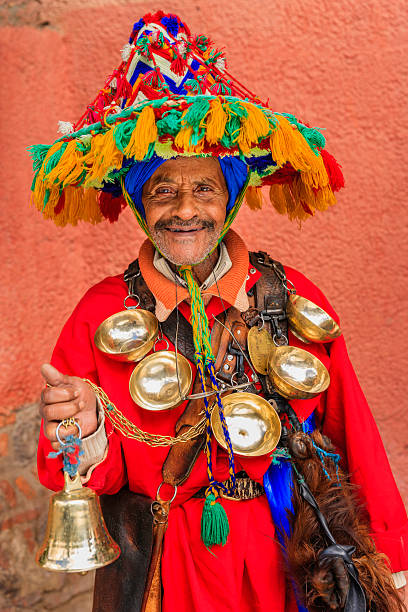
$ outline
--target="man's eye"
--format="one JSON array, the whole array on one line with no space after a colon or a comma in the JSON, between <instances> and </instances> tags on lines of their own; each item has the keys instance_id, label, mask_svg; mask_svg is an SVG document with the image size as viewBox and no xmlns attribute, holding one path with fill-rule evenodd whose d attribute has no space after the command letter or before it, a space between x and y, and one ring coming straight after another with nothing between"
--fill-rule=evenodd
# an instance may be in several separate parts
<instances>
[{"instance_id":1,"label":"man's eye","mask_svg":"<svg viewBox=\"0 0 408 612\"><path fill-rule=\"evenodd\" d=\"M161 187L156 190L156 194L170 194L172 192L170 188L166 187Z\"/></svg>"},{"instance_id":2,"label":"man's eye","mask_svg":"<svg viewBox=\"0 0 408 612\"><path fill-rule=\"evenodd\" d=\"M207 192L211 191L211 187L207 185L200 185L197 187L197 191Z\"/></svg>"}]
</instances>

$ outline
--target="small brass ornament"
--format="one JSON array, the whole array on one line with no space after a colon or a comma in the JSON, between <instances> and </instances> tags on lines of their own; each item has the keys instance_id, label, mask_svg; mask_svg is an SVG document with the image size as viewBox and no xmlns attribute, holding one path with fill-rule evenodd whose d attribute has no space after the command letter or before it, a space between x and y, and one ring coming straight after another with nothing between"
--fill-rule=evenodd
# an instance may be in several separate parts
<instances>
[{"instance_id":1,"label":"small brass ornament","mask_svg":"<svg viewBox=\"0 0 408 612\"><path fill-rule=\"evenodd\" d=\"M248 333L247 342L249 355L252 363L256 371L261 374L266 375L267 371L268 358L275 345L269 332L264 328L260 329L256 326L252 326Z\"/></svg>"}]
</instances>

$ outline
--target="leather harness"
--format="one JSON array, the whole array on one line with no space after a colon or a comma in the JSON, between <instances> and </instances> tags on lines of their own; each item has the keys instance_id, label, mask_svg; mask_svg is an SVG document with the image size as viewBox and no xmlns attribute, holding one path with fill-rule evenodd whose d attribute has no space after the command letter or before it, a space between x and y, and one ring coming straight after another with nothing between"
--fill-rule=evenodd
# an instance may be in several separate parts
<instances>
[{"instance_id":1,"label":"leather harness","mask_svg":"<svg viewBox=\"0 0 408 612\"><path fill-rule=\"evenodd\" d=\"M228 308L224 314L220 316L221 323L216 319L212 328L211 343L216 358L215 369L222 388L228 385L243 383L246 376L244 369L244 354L249 358L247 351L247 339L248 329L262 321L272 335L279 340L287 337L286 301L287 297L284 281L285 275L283 266L263 252L251 252L249 256L252 267L260 271L262 275L248 293L250 308L242 314L234 307ZM163 482L173 486L179 486L187 479L204 444L204 434L187 442L173 445L169 451L162 468ZM174 309L168 318L160 324L162 332L175 346L177 337L177 350L191 361L195 361L192 328L188 321ZM138 260L134 260L123 274L128 287L128 294L138 300L141 308L154 312L156 303L153 295L142 276ZM183 413L177 422L175 428L176 438L197 423L204 408L204 399L189 400ZM263 387L271 397L275 393L264 378ZM198 376L193 386L193 394L201 391ZM248 380L248 388L252 384Z\"/></svg>"}]
</instances>

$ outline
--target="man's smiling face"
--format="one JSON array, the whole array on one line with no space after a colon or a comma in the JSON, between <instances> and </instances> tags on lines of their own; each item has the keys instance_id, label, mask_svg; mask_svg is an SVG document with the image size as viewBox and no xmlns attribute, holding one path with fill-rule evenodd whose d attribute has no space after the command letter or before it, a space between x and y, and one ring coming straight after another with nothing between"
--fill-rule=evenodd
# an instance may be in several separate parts
<instances>
[{"instance_id":1,"label":"man's smiling face","mask_svg":"<svg viewBox=\"0 0 408 612\"><path fill-rule=\"evenodd\" d=\"M205 258L217 244L226 216L226 206L228 199L228 190L218 159L193 157L187 158L179 157L163 163L143 186L142 200L145 210L147 225L154 241L160 251L168 260L177 265L196 264Z\"/></svg>"}]
</instances>

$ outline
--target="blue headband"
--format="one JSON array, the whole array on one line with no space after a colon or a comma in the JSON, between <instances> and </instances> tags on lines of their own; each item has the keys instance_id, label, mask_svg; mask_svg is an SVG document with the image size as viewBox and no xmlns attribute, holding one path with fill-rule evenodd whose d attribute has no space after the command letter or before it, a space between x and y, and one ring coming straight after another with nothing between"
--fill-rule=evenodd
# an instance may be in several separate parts
<instances>
[{"instance_id":1,"label":"blue headband","mask_svg":"<svg viewBox=\"0 0 408 612\"><path fill-rule=\"evenodd\" d=\"M145 213L142 201L142 192L144 184L163 163L167 160L154 155L150 160L132 164L132 165L125 178L125 187L140 215L145 219ZM247 164L237 157L231 156L227 156L218 158L227 186L229 197L226 207L226 217L234 206L236 200L246 181L248 170Z\"/></svg>"}]
</instances>

